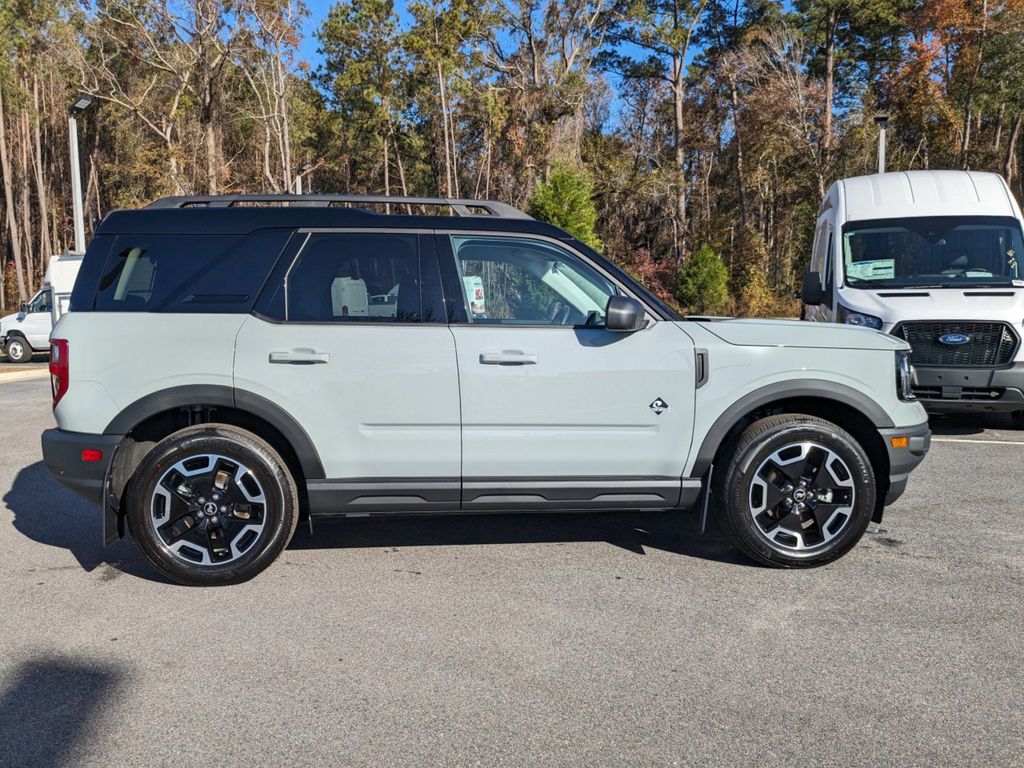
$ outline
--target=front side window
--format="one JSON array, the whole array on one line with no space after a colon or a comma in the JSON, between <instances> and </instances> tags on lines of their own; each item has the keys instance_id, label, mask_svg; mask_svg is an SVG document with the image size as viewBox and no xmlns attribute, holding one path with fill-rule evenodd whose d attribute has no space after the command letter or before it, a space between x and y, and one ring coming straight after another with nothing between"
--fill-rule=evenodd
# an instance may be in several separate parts
<instances>
[{"instance_id":1,"label":"front side window","mask_svg":"<svg viewBox=\"0 0 1024 768\"><path fill-rule=\"evenodd\" d=\"M602 325L608 299L617 292L613 284L576 256L554 244L526 238L471 236L452 236L452 243L458 265L470 322L477 324L561 325Z\"/></svg>"},{"instance_id":2,"label":"front side window","mask_svg":"<svg viewBox=\"0 0 1024 768\"><path fill-rule=\"evenodd\" d=\"M1011 217L947 216L848 222L843 228L843 253L845 280L850 287L862 288L1008 286L1024 278L1024 268L1019 264L1024 248L1020 223Z\"/></svg>"},{"instance_id":3,"label":"front side window","mask_svg":"<svg viewBox=\"0 0 1024 768\"><path fill-rule=\"evenodd\" d=\"M287 320L299 322L417 322L422 321L419 254L417 235L394 233L313 233L286 277Z\"/></svg>"},{"instance_id":4,"label":"front side window","mask_svg":"<svg viewBox=\"0 0 1024 768\"><path fill-rule=\"evenodd\" d=\"M44 290L39 293L33 298L29 304L28 309L29 313L49 313L51 309L50 294L50 290Z\"/></svg>"}]
</instances>

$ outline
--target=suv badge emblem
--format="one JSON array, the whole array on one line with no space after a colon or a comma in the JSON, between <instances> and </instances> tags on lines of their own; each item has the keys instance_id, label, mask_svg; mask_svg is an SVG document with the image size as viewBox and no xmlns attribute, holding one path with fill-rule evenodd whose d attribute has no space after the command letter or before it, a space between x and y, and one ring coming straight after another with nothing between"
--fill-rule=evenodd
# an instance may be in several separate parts
<instances>
[{"instance_id":1,"label":"suv badge emblem","mask_svg":"<svg viewBox=\"0 0 1024 768\"><path fill-rule=\"evenodd\" d=\"M965 344L971 340L970 336L960 333L949 333L938 336L938 341L946 345L957 346Z\"/></svg>"},{"instance_id":2,"label":"suv badge emblem","mask_svg":"<svg viewBox=\"0 0 1024 768\"><path fill-rule=\"evenodd\" d=\"M658 397L648 406L655 414L660 415L667 410L668 410L669 406L662 398Z\"/></svg>"}]
</instances>

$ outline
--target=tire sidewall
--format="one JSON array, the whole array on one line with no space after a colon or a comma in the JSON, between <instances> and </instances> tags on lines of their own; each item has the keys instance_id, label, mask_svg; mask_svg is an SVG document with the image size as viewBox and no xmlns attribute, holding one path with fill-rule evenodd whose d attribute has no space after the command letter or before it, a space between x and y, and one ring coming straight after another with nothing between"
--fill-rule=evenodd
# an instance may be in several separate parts
<instances>
[{"instance_id":1,"label":"tire sidewall","mask_svg":"<svg viewBox=\"0 0 1024 768\"><path fill-rule=\"evenodd\" d=\"M5 353L9 361L13 363L24 363L32 357L32 353L31 348L23 337L19 336L8 337L5 347ZM16 348L20 347L21 351L20 355L16 356L11 354L11 345L17 345Z\"/></svg>"},{"instance_id":2,"label":"tire sidewall","mask_svg":"<svg viewBox=\"0 0 1024 768\"><path fill-rule=\"evenodd\" d=\"M859 541L871 520L876 501L876 483L869 459L861 446L845 431L814 422L794 422L784 427L771 430L753 440L736 459L726 483L725 514L732 530L745 550L761 562L789 566L809 566L829 562L842 556ZM784 446L801 441L812 441L824 445L840 456L850 470L854 480L855 502L851 518L837 537L823 547L801 552L771 545L759 530L749 510L749 495L754 474L764 460Z\"/></svg>"},{"instance_id":3,"label":"tire sidewall","mask_svg":"<svg viewBox=\"0 0 1024 768\"><path fill-rule=\"evenodd\" d=\"M298 512L298 502L294 484L282 460L268 445L241 432L219 428L205 428L174 434L160 442L141 462L132 480L127 499L129 520L132 532L150 563L166 576L180 583L196 586L210 586L234 584L251 579L272 563L288 543L295 528ZM258 540L241 558L222 565L198 565L188 563L166 551L150 519L150 507L155 486L169 467L189 456L206 453L219 454L240 462L250 469L263 488L267 501L265 507L266 525Z\"/></svg>"}]
</instances>

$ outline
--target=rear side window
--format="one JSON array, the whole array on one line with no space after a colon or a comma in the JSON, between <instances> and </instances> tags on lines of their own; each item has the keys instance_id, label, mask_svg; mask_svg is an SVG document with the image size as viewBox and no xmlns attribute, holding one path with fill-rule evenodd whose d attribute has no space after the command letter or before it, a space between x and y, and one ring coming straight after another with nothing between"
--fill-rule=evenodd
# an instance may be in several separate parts
<instances>
[{"instance_id":1,"label":"rear side window","mask_svg":"<svg viewBox=\"0 0 1024 768\"><path fill-rule=\"evenodd\" d=\"M223 313L248 312L274 263L291 233L287 230L263 230L250 235L210 236L189 235L119 236L110 252L99 280L94 307L96 311Z\"/></svg>"},{"instance_id":2,"label":"rear side window","mask_svg":"<svg viewBox=\"0 0 1024 768\"><path fill-rule=\"evenodd\" d=\"M313 233L286 277L287 320L297 322L419 322L424 320L422 306L418 238L416 234L394 233Z\"/></svg>"}]
</instances>

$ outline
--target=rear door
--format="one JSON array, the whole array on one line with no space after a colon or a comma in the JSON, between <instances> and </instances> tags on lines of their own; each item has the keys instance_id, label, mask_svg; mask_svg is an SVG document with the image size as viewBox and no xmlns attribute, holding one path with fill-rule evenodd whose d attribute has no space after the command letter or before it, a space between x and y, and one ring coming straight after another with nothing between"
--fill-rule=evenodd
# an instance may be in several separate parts
<instances>
[{"instance_id":1,"label":"rear door","mask_svg":"<svg viewBox=\"0 0 1024 768\"><path fill-rule=\"evenodd\" d=\"M269 398L297 420L317 449L326 477L307 483L313 512L421 511L458 508L460 461L459 389L453 338L446 321L432 236L422 233L345 230L299 232L282 268L257 305L258 315L248 318L237 336L235 388Z\"/></svg>"},{"instance_id":2,"label":"rear door","mask_svg":"<svg viewBox=\"0 0 1024 768\"><path fill-rule=\"evenodd\" d=\"M465 304L464 321L451 324L457 348L461 392L463 451L463 509L591 508L625 506L673 507L680 498L680 479L690 447L695 393L695 351L691 339L672 322L653 322L643 331L619 334L603 328L603 312L609 296L622 290L596 266L556 241L538 237L455 234L438 236L443 268L453 272L444 285Z\"/></svg>"}]
</instances>

